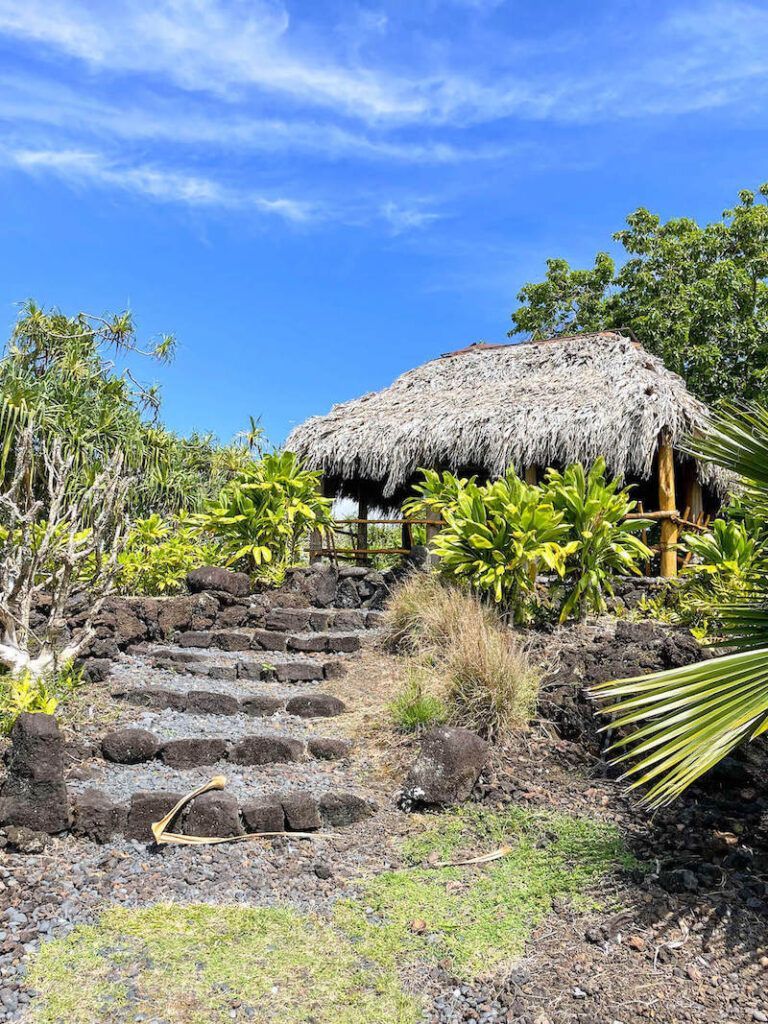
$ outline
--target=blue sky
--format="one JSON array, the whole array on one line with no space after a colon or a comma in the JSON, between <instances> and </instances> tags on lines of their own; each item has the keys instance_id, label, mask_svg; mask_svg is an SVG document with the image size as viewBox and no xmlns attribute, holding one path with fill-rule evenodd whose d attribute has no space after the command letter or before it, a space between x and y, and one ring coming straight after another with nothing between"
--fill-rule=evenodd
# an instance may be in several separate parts
<instances>
[{"instance_id":1,"label":"blue sky","mask_svg":"<svg viewBox=\"0 0 768 1024\"><path fill-rule=\"evenodd\" d=\"M10 329L20 299L98 314L131 308L142 336L176 333L178 357L169 369L143 371L163 383L165 419L176 430L212 429L226 439L260 415L272 440L280 441L295 422L385 383L418 362L476 340L502 341L519 286L541 276L547 255L588 263L632 209L643 204L662 214L712 219L734 201L738 190L768 180L768 4L725 0L595 0L590 4L551 0L394 0L366 3L342 0L0 0L0 327Z\"/></svg>"}]
</instances>

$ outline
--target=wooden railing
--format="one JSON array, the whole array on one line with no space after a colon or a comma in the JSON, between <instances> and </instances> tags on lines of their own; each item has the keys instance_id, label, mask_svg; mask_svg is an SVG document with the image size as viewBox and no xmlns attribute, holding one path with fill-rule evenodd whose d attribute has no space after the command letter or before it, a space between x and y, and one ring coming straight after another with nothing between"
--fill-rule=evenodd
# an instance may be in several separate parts
<instances>
[{"instance_id":1,"label":"wooden railing","mask_svg":"<svg viewBox=\"0 0 768 1024\"><path fill-rule=\"evenodd\" d=\"M408 555L414 549L413 526L425 526L427 545L444 523L438 519L381 518L351 518L334 521L333 533L322 535L316 532L310 537L309 550L310 562L326 556L333 562L348 559L365 565L373 555ZM704 532L708 527L711 518L701 513L694 520L690 519L690 509L685 509L682 514L677 509L661 511L644 512L642 503L638 503L638 511L627 515L626 520L644 520L654 523L668 522L680 530ZM368 542L368 527L374 525L400 526L401 530L401 545L390 547L369 547ZM648 545L648 531L644 528L641 532L641 539L658 555L662 552L662 544ZM352 540L352 545L348 547L338 546L335 541L337 533ZM688 554L684 556L678 555L678 564L684 567L692 557ZM650 575L651 567L649 562L645 567L646 575Z\"/></svg>"}]
</instances>

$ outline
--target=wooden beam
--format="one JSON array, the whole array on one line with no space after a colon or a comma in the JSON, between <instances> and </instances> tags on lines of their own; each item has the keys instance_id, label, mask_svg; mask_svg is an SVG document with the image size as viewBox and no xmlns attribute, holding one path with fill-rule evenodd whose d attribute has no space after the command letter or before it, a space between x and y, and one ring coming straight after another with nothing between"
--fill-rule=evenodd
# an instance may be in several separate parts
<instances>
[{"instance_id":1,"label":"wooden beam","mask_svg":"<svg viewBox=\"0 0 768 1024\"><path fill-rule=\"evenodd\" d=\"M536 464L525 467L524 472L524 480L529 485L538 485L538 467Z\"/></svg>"},{"instance_id":2,"label":"wooden beam","mask_svg":"<svg viewBox=\"0 0 768 1024\"><path fill-rule=\"evenodd\" d=\"M691 520L696 521L703 515L704 510L702 485L697 477L695 464L691 463L687 468L684 503L689 508L689 516Z\"/></svg>"},{"instance_id":3,"label":"wooden beam","mask_svg":"<svg viewBox=\"0 0 768 1024\"><path fill-rule=\"evenodd\" d=\"M675 484L674 453L669 437L665 431L660 438L657 459L659 498L659 511L670 511L676 509ZM678 539L678 525L673 518L661 519L660 572L662 577L675 577L677 573L677 552L675 547Z\"/></svg>"},{"instance_id":4,"label":"wooden beam","mask_svg":"<svg viewBox=\"0 0 768 1024\"><path fill-rule=\"evenodd\" d=\"M435 516L435 520L427 524L426 529L426 545L429 550L428 563L431 567L438 564L440 560L438 555L431 550L431 542L442 527L441 517Z\"/></svg>"},{"instance_id":5,"label":"wooden beam","mask_svg":"<svg viewBox=\"0 0 768 1024\"><path fill-rule=\"evenodd\" d=\"M368 548L368 504L361 496L358 501L357 543L357 548L362 552ZM365 564L368 560L365 555L361 553L359 557L361 563Z\"/></svg>"}]
</instances>

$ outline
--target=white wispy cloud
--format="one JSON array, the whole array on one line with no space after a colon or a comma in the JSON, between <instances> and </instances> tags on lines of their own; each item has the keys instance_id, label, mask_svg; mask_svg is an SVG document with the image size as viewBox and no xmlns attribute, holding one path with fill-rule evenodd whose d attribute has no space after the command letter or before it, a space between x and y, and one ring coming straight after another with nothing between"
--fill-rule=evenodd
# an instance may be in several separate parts
<instances>
[{"instance_id":1,"label":"white wispy cloud","mask_svg":"<svg viewBox=\"0 0 768 1024\"><path fill-rule=\"evenodd\" d=\"M406 204L389 200L381 206L381 215L389 226L393 234L398 234L415 229L420 229L446 216L438 211L428 209L421 203L416 201Z\"/></svg>"},{"instance_id":2,"label":"white wispy cloud","mask_svg":"<svg viewBox=\"0 0 768 1024\"><path fill-rule=\"evenodd\" d=\"M369 50L365 61L334 53L332 40L294 25L285 6L274 0L27 0L0 0L0 32L54 49L107 74L133 73L156 77L189 91L222 94L236 101L249 89L376 123L453 124L476 123L514 116L527 119L579 120L680 113L737 102L747 85L765 78L768 18L764 9L745 0L711 0L666 5L637 47L620 38L595 61L578 54L591 40L566 37L574 60L530 62L542 43L499 37L499 53L511 55L488 63L475 53L464 59L459 40L445 50L446 58L430 62L428 55L409 72ZM557 39L547 41L550 48L559 48Z\"/></svg>"},{"instance_id":3,"label":"white wispy cloud","mask_svg":"<svg viewBox=\"0 0 768 1024\"><path fill-rule=\"evenodd\" d=\"M0 154L0 160L28 173L43 175L54 175L72 184L89 184L120 189L156 200L200 207L218 207L230 209L248 209L267 214L273 214L292 222L299 223L309 221L316 211L312 204L280 196L272 197L235 189L207 177L193 175L150 165L125 166L111 161L102 154L80 150L22 149L7 149Z\"/></svg>"}]
</instances>

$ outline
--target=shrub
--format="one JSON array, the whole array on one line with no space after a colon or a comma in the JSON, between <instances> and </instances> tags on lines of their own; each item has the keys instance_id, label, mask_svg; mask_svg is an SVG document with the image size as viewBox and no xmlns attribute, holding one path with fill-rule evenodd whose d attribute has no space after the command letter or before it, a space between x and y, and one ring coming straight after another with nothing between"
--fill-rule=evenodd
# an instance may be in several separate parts
<instances>
[{"instance_id":1,"label":"shrub","mask_svg":"<svg viewBox=\"0 0 768 1024\"><path fill-rule=\"evenodd\" d=\"M434 685L434 674L424 667L412 666L409 671L407 682L389 706L389 710L396 727L403 732L412 732L445 722L448 716L448 709L443 699L430 690Z\"/></svg>"},{"instance_id":2,"label":"shrub","mask_svg":"<svg viewBox=\"0 0 768 1024\"><path fill-rule=\"evenodd\" d=\"M471 482L460 492L454 505L444 510L445 527L435 536L434 549L441 559L441 572L468 582L475 590L486 594L512 614L516 622L529 621L534 611L537 573L544 567L563 576L567 549L563 545L567 531L562 514L542 498L541 488L526 484L511 470L505 477L481 488Z\"/></svg>"},{"instance_id":3,"label":"shrub","mask_svg":"<svg viewBox=\"0 0 768 1024\"><path fill-rule=\"evenodd\" d=\"M137 595L168 595L180 590L189 571L203 565L220 563L224 558L220 545L214 540L205 537L184 513L179 513L174 519L164 519L156 514L137 521L128 536L125 549L120 558L121 569L118 584L121 592Z\"/></svg>"},{"instance_id":4,"label":"shrub","mask_svg":"<svg viewBox=\"0 0 768 1024\"><path fill-rule=\"evenodd\" d=\"M451 722L474 730L492 742L503 742L513 733L526 727L534 713L541 675L532 663L517 637L501 624L484 622L470 627L462 626L449 648L445 660L449 717Z\"/></svg>"},{"instance_id":5,"label":"shrub","mask_svg":"<svg viewBox=\"0 0 768 1024\"><path fill-rule=\"evenodd\" d=\"M468 601L468 591L457 585L446 582L435 574L415 573L402 583L393 593L385 611L385 641L392 650L424 653L444 651L459 629L462 618L468 614L483 621L493 619L493 612L475 600Z\"/></svg>"},{"instance_id":6,"label":"shrub","mask_svg":"<svg viewBox=\"0 0 768 1024\"><path fill-rule=\"evenodd\" d=\"M279 579L286 568L297 561L300 541L313 529L329 530L332 526L331 500L320 495L320 474L302 469L297 456L293 452L268 453L238 472L235 477L220 493L217 501L209 504L202 515L195 517L196 523L222 545L229 564L244 562L263 576Z\"/></svg>"},{"instance_id":7,"label":"shrub","mask_svg":"<svg viewBox=\"0 0 768 1024\"><path fill-rule=\"evenodd\" d=\"M525 727L534 712L540 676L518 639L502 621L495 609L484 604L470 591L445 582L435 575L417 575L408 580L393 594L386 612L387 639L390 645L419 656L421 660L420 672L415 682L410 679L403 696L403 708L413 705L421 710L424 698L430 696L444 704L446 711L445 721L473 729L494 742L503 742L514 731Z\"/></svg>"},{"instance_id":8,"label":"shrub","mask_svg":"<svg viewBox=\"0 0 768 1024\"><path fill-rule=\"evenodd\" d=\"M47 677L33 675L30 671L26 671L17 676L9 675L0 676L0 735L8 735L19 715L23 713L38 713L53 714L59 705L82 681L82 672L70 665L64 665L58 672Z\"/></svg>"},{"instance_id":9,"label":"shrub","mask_svg":"<svg viewBox=\"0 0 768 1024\"><path fill-rule=\"evenodd\" d=\"M566 549L567 553L565 590L560 617L561 623L572 615L583 619L588 612L599 613L606 611L605 594L613 595L613 580L618 576L641 573L637 564L651 558L651 551L635 534L649 525L647 521L625 519L637 506L631 498L629 488L620 489L618 477L608 482L605 476L605 460L599 457L587 473L580 463L571 465L562 473L549 469L541 495L560 513L567 528Z\"/></svg>"}]
</instances>

